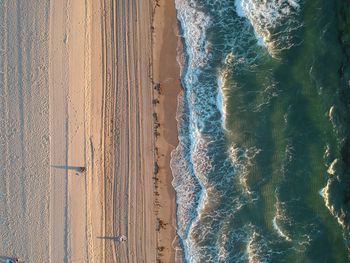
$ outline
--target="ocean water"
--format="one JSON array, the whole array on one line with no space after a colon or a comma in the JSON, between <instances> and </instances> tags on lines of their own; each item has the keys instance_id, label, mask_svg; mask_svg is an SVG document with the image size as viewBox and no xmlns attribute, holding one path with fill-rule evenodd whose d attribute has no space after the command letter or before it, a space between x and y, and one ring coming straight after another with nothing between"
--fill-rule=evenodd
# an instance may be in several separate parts
<instances>
[{"instance_id":1,"label":"ocean water","mask_svg":"<svg viewBox=\"0 0 350 263\"><path fill-rule=\"evenodd\" d=\"M349 75L340 26L341 0L176 0L177 15L183 42L183 61L181 73L183 92L178 99L178 120L179 144L172 154L171 166L174 178L173 185L177 194L177 231L185 262L350 262L349 241L350 162L349 117Z\"/></svg>"}]
</instances>

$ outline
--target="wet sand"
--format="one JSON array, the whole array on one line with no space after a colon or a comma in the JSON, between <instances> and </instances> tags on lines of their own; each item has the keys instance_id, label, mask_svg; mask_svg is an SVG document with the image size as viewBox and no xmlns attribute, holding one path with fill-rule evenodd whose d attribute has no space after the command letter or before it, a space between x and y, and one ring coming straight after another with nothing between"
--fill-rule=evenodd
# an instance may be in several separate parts
<instances>
[{"instance_id":1,"label":"wet sand","mask_svg":"<svg viewBox=\"0 0 350 263\"><path fill-rule=\"evenodd\" d=\"M178 94L181 90L180 85L180 69L177 60L177 56L180 43L178 36L178 30L175 5L174 1L170 0L159 1L159 6L156 6L153 27L154 25L153 67L154 69L153 80L156 86L159 84L159 91L155 91L154 98L154 108L159 126L157 129L158 134L156 142L156 157L159 168L155 178L156 190L156 203L157 219L159 223L157 239L158 249L160 262L174 262L179 260L179 248L175 238L176 234L176 208L175 191L171 184L173 179L170 165L171 151L178 145L177 123L176 119L177 103L177 98Z\"/></svg>"}]
</instances>

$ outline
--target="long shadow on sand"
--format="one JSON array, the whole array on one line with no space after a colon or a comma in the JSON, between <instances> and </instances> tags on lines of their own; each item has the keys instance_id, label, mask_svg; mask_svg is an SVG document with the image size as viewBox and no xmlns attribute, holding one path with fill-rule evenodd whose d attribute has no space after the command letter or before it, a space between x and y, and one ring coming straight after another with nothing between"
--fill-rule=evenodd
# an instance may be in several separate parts
<instances>
[{"instance_id":1,"label":"long shadow on sand","mask_svg":"<svg viewBox=\"0 0 350 263\"><path fill-rule=\"evenodd\" d=\"M97 237L97 239L111 240L118 241L119 241L119 236L114 236L112 237Z\"/></svg>"},{"instance_id":2,"label":"long shadow on sand","mask_svg":"<svg viewBox=\"0 0 350 263\"><path fill-rule=\"evenodd\" d=\"M51 165L51 167L59 169L70 170L77 171L75 172L80 172L82 171L83 167L78 166L74 166L58 165ZM1 263L1 260L0 262Z\"/></svg>"}]
</instances>

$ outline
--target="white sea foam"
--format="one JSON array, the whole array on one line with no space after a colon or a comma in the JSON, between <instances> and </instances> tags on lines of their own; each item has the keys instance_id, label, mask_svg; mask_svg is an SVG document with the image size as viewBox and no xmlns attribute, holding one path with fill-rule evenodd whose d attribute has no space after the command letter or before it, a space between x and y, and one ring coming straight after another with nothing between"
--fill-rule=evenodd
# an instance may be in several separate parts
<instances>
[{"instance_id":1,"label":"white sea foam","mask_svg":"<svg viewBox=\"0 0 350 263\"><path fill-rule=\"evenodd\" d=\"M276 82L273 77L268 75L268 76L265 77L269 80L265 82L268 84L262 84L266 87L263 88L265 89L260 92L258 97L259 101L257 104L258 105L253 105L255 113L256 112L261 112L270 106L271 101L275 98L279 96L280 92L277 87L278 86Z\"/></svg>"},{"instance_id":2,"label":"white sea foam","mask_svg":"<svg viewBox=\"0 0 350 263\"><path fill-rule=\"evenodd\" d=\"M327 171L327 173L331 174L329 175L334 175L336 171L336 167L338 162L338 159L337 159L333 160L333 161L329 167Z\"/></svg>"},{"instance_id":3,"label":"white sea foam","mask_svg":"<svg viewBox=\"0 0 350 263\"><path fill-rule=\"evenodd\" d=\"M226 92L227 94L226 85L226 81L228 76L228 72L225 70L224 70L219 74L218 79L218 89L217 102L217 106L221 114L222 121L222 125L223 129L228 130L226 129L226 125L227 109L226 111L227 105L227 99Z\"/></svg>"},{"instance_id":4,"label":"white sea foam","mask_svg":"<svg viewBox=\"0 0 350 263\"><path fill-rule=\"evenodd\" d=\"M299 1L293 0L288 0L289 5L293 7L294 7L295 10L299 10L300 8L300 6Z\"/></svg>"},{"instance_id":5,"label":"white sea foam","mask_svg":"<svg viewBox=\"0 0 350 263\"><path fill-rule=\"evenodd\" d=\"M233 52L232 51L230 52L226 55L224 62L226 66L227 64L228 66L233 64L234 60L235 60L235 56Z\"/></svg>"},{"instance_id":6,"label":"white sea foam","mask_svg":"<svg viewBox=\"0 0 350 263\"><path fill-rule=\"evenodd\" d=\"M329 159L331 150L329 144L327 144L325 148L325 152L323 156L323 159L326 161Z\"/></svg>"},{"instance_id":7,"label":"white sea foam","mask_svg":"<svg viewBox=\"0 0 350 263\"><path fill-rule=\"evenodd\" d=\"M207 174L211 169L211 160L207 153L209 145L214 140L215 133L208 132L209 129L216 131L219 123L217 116L221 107L218 103L218 94L213 90L209 89L211 83L205 83L199 78L210 57L210 52L211 46L206 37L206 32L207 28L210 23L210 18L198 9L196 1L190 0L176 0L177 15L182 27L186 53L187 63L184 76L183 76L185 91L184 97L186 106L186 113L179 114L178 119L183 119L184 122L179 121L179 134L184 133L183 137L179 137L179 145L176 150L172 155L172 169L174 174L174 179L173 183L177 193L178 232L182 240L186 259L192 262L199 262L204 253L209 257L218 254L210 248L204 249L197 244L198 240L202 240L208 238L209 231L201 221L205 211L210 210L211 206L215 205L216 191L208 181ZM187 129L183 132L182 133L182 129Z\"/></svg>"},{"instance_id":8,"label":"white sea foam","mask_svg":"<svg viewBox=\"0 0 350 263\"><path fill-rule=\"evenodd\" d=\"M333 177L328 179L326 186L322 189L321 189L319 193L323 198L326 206L330 212L336 219L339 225L343 227L344 230L346 228L345 215L345 214L342 208L336 207L335 204L332 199L331 189L332 189L334 183L338 180L337 176L333 176Z\"/></svg>"},{"instance_id":9,"label":"white sea foam","mask_svg":"<svg viewBox=\"0 0 350 263\"><path fill-rule=\"evenodd\" d=\"M339 127L339 116L337 110L337 109L333 104L329 110L329 111L328 115L331 122L335 131L338 131L339 130L338 125Z\"/></svg>"},{"instance_id":10,"label":"white sea foam","mask_svg":"<svg viewBox=\"0 0 350 263\"><path fill-rule=\"evenodd\" d=\"M279 225L279 221L288 221L288 219L286 218L283 206L283 203L278 199L277 190L275 196L276 200L275 207L276 210L275 215L272 221L274 229L275 229L279 236L281 236L284 240L289 241L291 241L292 240L286 231L282 229Z\"/></svg>"},{"instance_id":11,"label":"white sea foam","mask_svg":"<svg viewBox=\"0 0 350 263\"><path fill-rule=\"evenodd\" d=\"M175 0L178 18L183 26L182 28L183 32L183 36L185 40L187 52L190 57L189 61L190 65L189 66L193 68L197 66L203 65L207 60L207 54L208 50L206 44L206 30L210 22L210 18L202 12L195 8L196 2L192 0Z\"/></svg>"},{"instance_id":12,"label":"white sea foam","mask_svg":"<svg viewBox=\"0 0 350 263\"><path fill-rule=\"evenodd\" d=\"M225 234L220 235L219 240L217 245L219 248L219 252L218 256L219 262L225 262L227 258L229 253L225 247L225 245L229 240L228 236L224 233Z\"/></svg>"},{"instance_id":13,"label":"white sea foam","mask_svg":"<svg viewBox=\"0 0 350 263\"><path fill-rule=\"evenodd\" d=\"M224 29L228 41L224 43L224 49L220 58L224 64L219 73L218 79L207 77L205 70L212 70L210 62L213 46L206 38L207 29L214 21L197 6L197 1L191 0L176 0L177 15L182 27L186 54L186 67L183 71L184 95L182 99L186 105L179 105L178 109L186 107L186 112L179 110L177 118L179 127L179 145L172 154L171 165L174 177L173 184L177 194L178 233L183 243L186 260L190 262L203 262L203 257L209 262L224 261L230 251L224 247L225 241L223 235L219 244L218 224L225 217L224 213L239 211L243 205L242 199L251 201L252 192L249 186L249 168L254 165L256 155L261 151L255 147L232 146L228 151L229 156L220 163L211 163L215 157L211 151L210 156L208 150L219 152L220 156L227 152L223 135L223 129L226 123L227 91L226 82L231 66L245 63L251 65L256 59L258 53L267 53L255 45L253 30L245 19L236 17L231 21L237 30L228 30L230 26L216 21ZM223 212L217 207L224 203L222 197L227 195L227 190L219 190L225 188L225 183L235 188L237 199L224 200L231 203L230 212L226 207ZM260 241L252 240L249 251L250 255L256 254L251 258L259 258ZM216 176L220 176L222 172L223 177L217 180ZM239 180L239 184L234 184L235 180ZM237 20L242 27L236 24ZM230 194L233 188L229 188ZM250 45L246 49L245 45ZM223 151L219 151L221 146Z\"/></svg>"},{"instance_id":14,"label":"white sea foam","mask_svg":"<svg viewBox=\"0 0 350 263\"><path fill-rule=\"evenodd\" d=\"M326 206L331 213L337 220L340 226L344 227L346 226L344 220L344 213L343 216L341 212L339 213L331 200L331 197L330 190L335 179L334 178L330 178L330 180L329 178L325 187L321 189L320 193L323 198L324 201Z\"/></svg>"},{"instance_id":15,"label":"white sea foam","mask_svg":"<svg viewBox=\"0 0 350 263\"><path fill-rule=\"evenodd\" d=\"M291 32L301 26L297 21L295 17L300 11L300 0L236 0L235 3L236 11L239 16L244 16L249 20L255 31L259 45L264 45L273 57L277 54L279 50L287 49L294 45L293 41L291 39ZM281 26L284 29L280 29Z\"/></svg>"},{"instance_id":16,"label":"white sea foam","mask_svg":"<svg viewBox=\"0 0 350 263\"><path fill-rule=\"evenodd\" d=\"M234 167L236 172L236 176L238 176L240 185L241 185L244 191L248 196L252 196L253 192L252 192L248 183L249 173L249 168L253 166L255 157L261 152L261 149L255 148L257 147L252 147L245 149L242 148L235 144L233 144L229 149L229 150L228 154L232 163L233 167Z\"/></svg>"},{"instance_id":17,"label":"white sea foam","mask_svg":"<svg viewBox=\"0 0 350 263\"><path fill-rule=\"evenodd\" d=\"M204 175L209 171L211 170L212 166L212 161L210 157L209 157L207 153L208 145L211 142L203 136L203 135L199 130L198 128L194 127L193 126L192 141L193 139L192 157L192 161L194 169L194 172L196 176L204 187L208 187L207 180L207 179Z\"/></svg>"},{"instance_id":18,"label":"white sea foam","mask_svg":"<svg viewBox=\"0 0 350 263\"><path fill-rule=\"evenodd\" d=\"M216 207L221 204L222 200L221 201L222 196L208 180L206 175L212 168L211 160L207 154L208 144L211 142L197 129L193 127L193 134L192 138L193 142L192 155L192 161L194 169L194 173L202 187L202 190L198 206L196 210L198 216L193 221L188 231L188 237L184 240L187 250L187 257L190 262L200 262L204 256L211 262L217 261L218 247L198 245L203 241L210 239L210 235L217 235L212 230L211 224L208 224L208 218L214 219L220 213ZM215 211L214 215L210 214Z\"/></svg>"},{"instance_id":19,"label":"white sea foam","mask_svg":"<svg viewBox=\"0 0 350 263\"><path fill-rule=\"evenodd\" d=\"M235 6L237 14L241 17L246 17L246 15L242 5L242 0L235 0Z\"/></svg>"},{"instance_id":20,"label":"white sea foam","mask_svg":"<svg viewBox=\"0 0 350 263\"><path fill-rule=\"evenodd\" d=\"M265 263L269 262L268 257L269 255L266 250L267 250L266 244L263 238L252 226L250 227L254 229L253 230L247 242L246 250L248 263Z\"/></svg>"},{"instance_id":21,"label":"white sea foam","mask_svg":"<svg viewBox=\"0 0 350 263\"><path fill-rule=\"evenodd\" d=\"M330 107L332 108L329 109L329 114L328 115L331 121L334 115L335 110L335 106L334 105Z\"/></svg>"},{"instance_id":22,"label":"white sea foam","mask_svg":"<svg viewBox=\"0 0 350 263\"><path fill-rule=\"evenodd\" d=\"M177 193L177 215L178 213L177 222L177 231L181 238L186 235L188 225L194 216L196 203L198 200L197 194L198 188L198 183L194 177L192 173L191 163L186 155L187 150L186 147L186 142L180 132L179 137L179 144L175 150L171 154L171 167L173 178L172 184ZM179 128L183 125L184 109L183 103L184 99L181 92L178 97L177 118ZM181 132L181 129L178 130Z\"/></svg>"},{"instance_id":23,"label":"white sea foam","mask_svg":"<svg viewBox=\"0 0 350 263\"><path fill-rule=\"evenodd\" d=\"M277 222L277 217L276 215L273 219L272 224L273 222L273 226L276 231L279 235L280 236L286 240L287 241L291 241L291 240L282 230L279 226Z\"/></svg>"},{"instance_id":24,"label":"white sea foam","mask_svg":"<svg viewBox=\"0 0 350 263\"><path fill-rule=\"evenodd\" d=\"M257 234L258 233L254 232L253 233L249 241L248 241L246 250L248 257L248 261L249 263L253 263L260 262L260 260L256 252L256 247L254 245L254 241L256 240L256 236Z\"/></svg>"},{"instance_id":25,"label":"white sea foam","mask_svg":"<svg viewBox=\"0 0 350 263\"><path fill-rule=\"evenodd\" d=\"M202 248L197 246L198 239L200 240L205 239L210 231L204 228L199 234L196 230L202 226L201 221L208 210L212 210L215 205L220 203L220 196L208 181L207 176L208 171L212 171L212 161L207 152L210 143L212 143L212 138L203 134L197 122L201 116L196 116L198 109L192 111L188 114L183 112L183 104L179 103L177 117L179 128L179 145L172 154L171 165L174 178L173 183L175 189L177 193L177 200L178 206L177 210L178 218L178 232L184 244L184 252L187 258L194 262L201 262L199 260L202 255ZM189 118L189 131L182 137L183 119ZM185 98L179 95L179 102ZM191 107L193 102L189 102L189 107ZM190 135L187 139L186 136Z\"/></svg>"}]
</instances>

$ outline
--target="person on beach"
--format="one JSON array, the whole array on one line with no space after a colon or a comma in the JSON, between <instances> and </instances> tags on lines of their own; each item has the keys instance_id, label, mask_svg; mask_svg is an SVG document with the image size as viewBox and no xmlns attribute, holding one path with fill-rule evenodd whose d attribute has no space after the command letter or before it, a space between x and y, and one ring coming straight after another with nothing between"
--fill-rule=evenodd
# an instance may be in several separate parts
<instances>
[{"instance_id":1,"label":"person on beach","mask_svg":"<svg viewBox=\"0 0 350 263\"><path fill-rule=\"evenodd\" d=\"M127 237L125 235L121 235L119 238L119 240L122 244L123 243L127 241Z\"/></svg>"}]
</instances>

